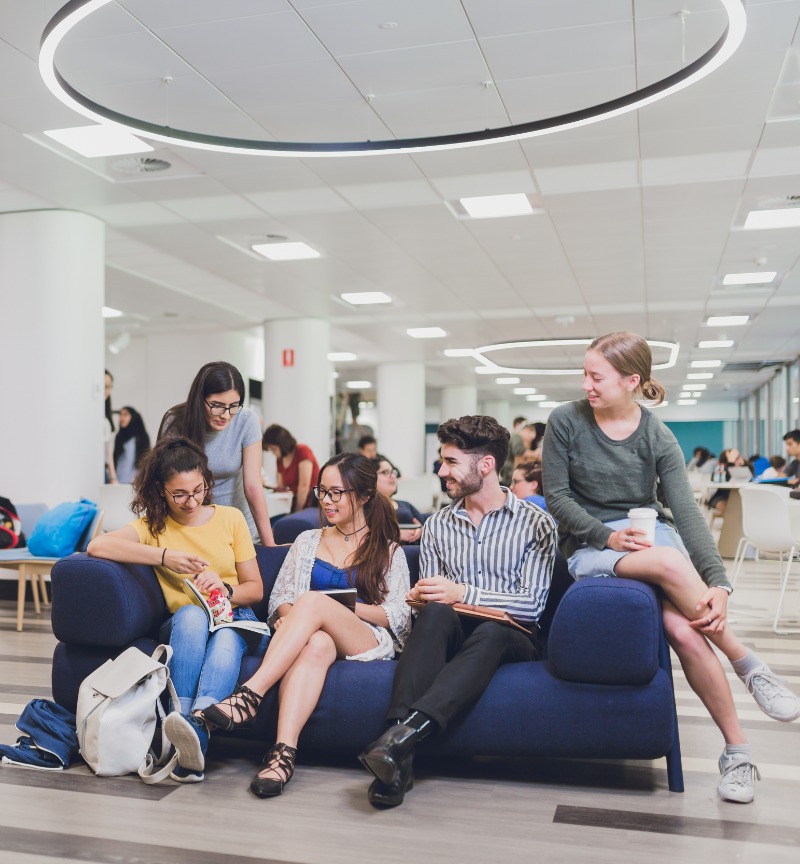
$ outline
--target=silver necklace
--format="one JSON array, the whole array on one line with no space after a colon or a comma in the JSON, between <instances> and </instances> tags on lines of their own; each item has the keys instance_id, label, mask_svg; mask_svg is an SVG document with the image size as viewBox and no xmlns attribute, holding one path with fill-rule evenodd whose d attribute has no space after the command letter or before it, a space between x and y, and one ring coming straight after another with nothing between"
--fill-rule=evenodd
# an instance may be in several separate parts
<instances>
[{"instance_id":1,"label":"silver necklace","mask_svg":"<svg viewBox=\"0 0 800 864\"><path fill-rule=\"evenodd\" d=\"M367 527L367 523L361 527L350 533L346 533L341 530L338 525L334 526L339 533L343 536L345 541L349 542L350 538L354 536Z\"/></svg>"}]
</instances>

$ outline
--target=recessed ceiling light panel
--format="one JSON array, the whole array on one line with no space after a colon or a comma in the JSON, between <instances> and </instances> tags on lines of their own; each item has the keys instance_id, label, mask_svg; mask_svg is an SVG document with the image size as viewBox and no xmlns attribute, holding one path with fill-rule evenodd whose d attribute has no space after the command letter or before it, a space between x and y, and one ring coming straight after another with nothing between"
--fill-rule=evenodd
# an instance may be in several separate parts
<instances>
[{"instance_id":1,"label":"recessed ceiling light panel","mask_svg":"<svg viewBox=\"0 0 800 864\"><path fill-rule=\"evenodd\" d=\"M762 271L764 272L744 273L730 273L725 275L723 279L723 285L746 285L765 284L773 281L777 275L777 271Z\"/></svg>"},{"instance_id":2,"label":"recessed ceiling light panel","mask_svg":"<svg viewBox=\"0 0 800 864\"><path fill-rule=\"evenodd\" d=\"M374 305L391 303L393 299L383 292L352 292L350 293L342 293L340 296L344 301L352 305Z\"/></svg>"},{"instance_id":3,"label":"recessed ceiling light panel","mask_svg":"<svg viewBox=\"0 0 800 864\"><path fill-rule=\"evenodd\" d=\"M350 389L354 389L359 390L368 389L372 387L372 382L365 380L354 380L346 382L346 387Z\"/></svg>"},{"instance_id":4,"label":"recessed ceiling light panel","mask_svg":"<svg viewBox=\"0 0 800 864\"><path fill-rule=\"evenodd\" d=\"M444 337L447 335L446 331L439 327L421 327L419 328L410 328L406 330L407 335L413 338L419 339L438 338Z\"/></svg>"},{"instance_id":5,"label":"recessed ceiling light panel","mask_svg":"<svg viewBox=\"0 0 800 864\"><path fill-rule=\"evenodd\" d=\"M256 244L251 246L252 250L271 261L286 261L312 259L321 257L319 252L303 242L284 242L282 243L276 243Z\"/></svg>"},{"instance_id":6,"label":"recessed ceiling light panel","mask_svg":"<svg viewBox=\"0 0 800 864\"><path fill-rule=\"evenodd\" d=\"M97 125L76 127L44 131L45 135L83 156L90 158L120 155L152 151L153 147L135 136L122 127L101 124Z\"/></svg>"},{"instance_id":7,"label":"recessed ceiling light panel","mask_svg":"<svg viewBox=\"0 0 800 864\"><path fill-rule=\"evenodd\" d=\"M691 368L714 368L719 367L723 364L721 360L696 360L691 362Z\"/></svg>"},{"instance_id":8,"label":"recessed ceiling light panel","mask_svg":"<svg viewBox=\"0 0 800 864\"><path fill-rule=\"evenodd\" d=\"M720 327L735 326L741 326L747 324L749 320L749 316L743 315L741 316L710 316L706 322L706 326L716 326Z\"/></svg>"},{"instance_id":9,"label":"recessed ceiling light panel","mask_svg":"<svg viewBox=\"0 0 800 864\"><path fill-rule=\"evenodd\" d=\"M506 217L532 214L534 211L527 196L522 193L460 198L460 203L469 216L475 219L494 218Z\"/></svg>"},{"instance_id":10,"label":"recessed ceiling light panel","mask_svg":"<svg viewBox=\"0 0 800 864\"><path fill-rule=\"evenodd\" d=\"M695 380L712 379L715 374L706 372L707 373L688 373L686 376L687 380Z\"/></svg>"},{"instance_id":11,"label":"recessed ceiling light panel","mask_svg":"<svg viewBox=\"0 0 800 864\"><path fill-rule=\"evenodd\" d=\"M800 227L800 208L795 207L791 208L785 208L750 211L743 226L747 230L757 230L791 228Z\"/></svg>"},{"instance_id":12,"label":"recessed ceiling light panel","mask_svg":"<svg viewBox=\"0 0 800 864\"><path fill-rule=\"evenodd\" d=\"M335 362L347 362L357 360L357 355L350 352L332 352L327 354L328 361Z\"/></svg>"},{"instance_id":13,"label":"recessed ceiling light panel","mask_svg":"<svg viewBox=\"0 0 800 864\"><path fill-rule=\"evenodd\" d=\"M721 349L733 347L734 344L734 340L704 340L698 342L698 349Z\"/></svg>"}]
</instances>

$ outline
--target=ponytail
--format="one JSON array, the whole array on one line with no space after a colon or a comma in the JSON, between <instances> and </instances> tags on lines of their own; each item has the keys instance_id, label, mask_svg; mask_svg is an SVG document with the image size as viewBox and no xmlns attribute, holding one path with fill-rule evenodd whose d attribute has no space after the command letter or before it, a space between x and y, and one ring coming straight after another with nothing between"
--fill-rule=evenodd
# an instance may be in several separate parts
<instances>
[{"instance_id":1,"label":"ponytail","mask_svg":"<svg viewBox=\"0 0 800 864\"><path fill-rule=\"evenodd\" d=\"M658 405L662 403L666 397L666 390L659 382L652 378L647 381L639 385L644 399Z\"/></svg>"}]
</instances>

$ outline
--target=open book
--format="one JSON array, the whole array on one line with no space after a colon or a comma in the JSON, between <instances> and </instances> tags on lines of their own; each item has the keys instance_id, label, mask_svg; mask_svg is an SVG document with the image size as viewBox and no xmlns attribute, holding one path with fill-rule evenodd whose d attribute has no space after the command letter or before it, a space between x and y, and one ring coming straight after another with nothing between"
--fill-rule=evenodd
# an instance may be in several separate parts
<instances>
[{"instance_id":1,"label":"open book","mask_svg":"<svg viewBox=\"0 0 800 864\"><path fill-rule=\"evenodd\" d=\"M210 633L225 628L231 628L250 631L269 635L270 630L267 624L260 621L236 620L229 622L215 622L213 615L206 598L198 589L191 578L186 578L184 581L188 588L191 597L196 604L203 608L207 615Z\"/></svg>"},{"instance_id":2,"label":"open book","mask_svg":"<svg viewBox=\"0 0 800 864\"><path fill-rule=\"evenodd\" d=\"M318 593L326 594L344 605L354 612L357 600L357 593L355 588L345 588L343 589L328 589L319 591Z\"/></svg>"},{"instance_id":3,"label":"open book","mask_svg":"<svg viewBox=\"0 0 800 864\"><path fill-rule=\"evenodd\" d=\"M508 612L492 608L462 603L456 603L451 606L458 614L466 617L491 621L495 621L505 626L511 627L531 636L532 631L524 627L511 616ZM427 601L415 600L408 600L408 605L413 608L421 608L427 605Z\"/></svg>"}]
</instances>

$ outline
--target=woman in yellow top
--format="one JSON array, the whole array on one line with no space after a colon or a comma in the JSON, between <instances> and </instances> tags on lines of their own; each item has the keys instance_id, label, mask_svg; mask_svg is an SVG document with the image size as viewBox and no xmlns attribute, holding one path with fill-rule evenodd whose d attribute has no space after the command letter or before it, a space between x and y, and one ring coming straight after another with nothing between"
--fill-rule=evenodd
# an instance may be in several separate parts
<instances>
[{"instance_id":1,"label":"woman in yellow top","mask_svg":"<svg viewBox=\"0 0 800 864\"><path fill-rule=\"evenodd\" d=\"M263 586L250 533L242 513L236 508L210 504L213 480L204 451L185 437L163 439L145 456L134 483L133 510L140 518L121 529L97 536L89 545L88 554L123 563L153 565L171 616L163 625L160 637L174 648L169 668L181 703L166 719L166 732L177 750L178 764L170 776L181 782L201 782L210 732L199 712L227 696L235 686L244 654L264 654L269 636L231 627L210 632L206 612L191 600L183 580L192 576L196 588L206 596L215 589L227 595L233 606L234 620L257 620L250 606L263 598Z\"/></svg>"}]
</instances>

